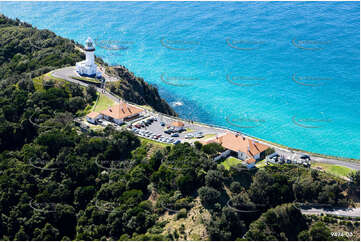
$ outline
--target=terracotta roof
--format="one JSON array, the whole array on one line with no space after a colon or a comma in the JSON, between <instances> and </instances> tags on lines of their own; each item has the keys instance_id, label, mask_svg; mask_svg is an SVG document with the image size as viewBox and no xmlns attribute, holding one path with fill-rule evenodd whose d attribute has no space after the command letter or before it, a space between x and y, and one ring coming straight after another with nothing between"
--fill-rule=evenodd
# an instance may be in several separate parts
<instances>
[{"instance_id":1,"label":"terracotta roof","mask_svg":"<svg viewBox=\"0 0 361 242\"><path fill-rule=\"evenodd\" d=\"M90 113L86 116L92 119L96 118L99 114L100 116L100 113L98 112L92 112Z\"/></svg>"},{"instance_id":2,"label":"terracotta roof","mask_svg":"<svg viewBox=\"0 0 361 242\"><path fill-rule=\"evenodd\" d=\"M247 165L248 164L251 164L255 162L256 161L253 157L246 160Z\"/></svg>"},{"instance_id":3,"label":"terracotta roof","mask_svg":"<svg viewBox=\"0 0 361 242\"><path fill-rule=\"evenodd\" d=\"M117 104L103 111L101 111L101 114L111 117L115 119L123 119L140 113L144 110L134 106L128 105L125 103L119 103L121 104Z\"/></svg>"},{"instance_id":4,"label":"terracotta roof","mask_svg":"<svg viewBox=\"0 0 361 242\"><path fill-rule=\"evenodd\" d=\"M263 144L252 140L247 138L244 136L237 134L229 133L229 132L224 135L216 138L214 142L220 143L224 148L237 152L239 151L247 154L248 157L252 158L256 155L264 151L270 147L268 146Z\"/></svg>"},{"instance_id":5,"label":"terracotta roof","mask_svg":"<svg viewBox=\"0 0 361 242\"><path fill-rule=\"evenodd\" d=\"M180 121L176 121L172 123L171 122L171 126L178 127L183 127L184 125L184 123Z\"/></svg>"},{"instance_id":6,"label":"terracotta roof","mask_svg":"<svg viewBox=\"0 0 361 242\"><path fill-rule=\"evenodd\" d=\"M212 143L214 143L215 142L214 137L213 139L201 140L198 141L203 145L206 145Z\"/></svg>"}]
</instances>

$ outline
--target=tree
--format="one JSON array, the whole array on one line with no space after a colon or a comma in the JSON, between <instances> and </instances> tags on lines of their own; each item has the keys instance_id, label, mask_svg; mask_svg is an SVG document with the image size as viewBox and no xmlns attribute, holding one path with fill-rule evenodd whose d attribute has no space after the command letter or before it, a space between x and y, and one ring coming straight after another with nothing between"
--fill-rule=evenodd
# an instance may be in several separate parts
<instances>
[{"instance_id":1,"label":"tree","mask_svg":"<svg viewBox=\"0 0 361 242\"><path fill-rule=\"evenodd\" d=\"M83 97L83 91L80 85L80 84L69 83L69 87L70 91L72 97Z\"/></svg>"},{"instance_id":2,"label":"tree","mask_svg":"<svg viewBox=\"0 0 361 242\"><path fill-rule=\"evenodd\" d=\"M360 190L360 171L356 171L351 173L350 173L349 177L350 181L348 184L349 189L351 194L354 195L359 196Z\"/></svg>"},{"instance_id":3,"label":"tree","mask_svg":"<svg viewBox=\"0 0 361 242\"><path fill-rule=\"evenodd\" d=\"M240 193L242 189L242 188L239 182L235 181L231 183L230 188L231 192L234 193Z\"/></svg>"},{"instance_id":4,"label":"tree","mask_svg":"<svg viewBox=\"0 0 361 242\"><path fill-rule=\"evenodd\" d=\"M201 145L203 144L198 141L197 141L193 143L195 144L194 145L197 150L201 150L203 145Z\"/></svg>"},{"instance_id":5,"label":"tree","mask_svg":"<svg viewBox=\"0 0 361 242\"><path fill-rule=\"evenodd\" d=\"M93 197L96 190L94 186L86 186L84 187L79 187L75 189L74 194L74 203L81 208L85 208L88 203Z\"/></svg>"},{"instance_id":6,"label":"tree","mask_svg":"<svg viewBox=\"0 0 361 242\"><path fill-rule=\"evenodd\" d=\"M317 180L319 175L319 172L317 170L313 169L312 171L311 169L311 176L313 180Z\"/></svg>"},{"instance_id":7,"label":"tree","mask_svg":"<svg viewBox=\"0 0 361 242\"><path fill-rule=\"evenodd\" d=\"M261 215L262 216L251 224L249 230L245 235L246 240L296 240L299 233L307 228L306 220L298 209L292 204L283 204L269 210Z\"/></svg>"},{"instance_id":8,"label":"tree","mask_svg":"<svg viewBox=\"0 0 361 242\"><path fill-rule=\"evenodd\" d=\"M85 107L85 102L83 98L79 96L75 96L77 97L73 97L69 99L68 104L69 109L72 113L76 113L76 111L80 109L84 109Z\"/></svg>"},{"instance_id":9,"label":"tree","mask_svg":"<svg viewBox=\"0 0 361 242\"><path fill-rule=\"evenodd\" d=\"M196 185L195 176L189 175L191 174L187 174L185 175L179 175L176 179L176 184L180 191L185 195L190 194L194 191L194 187L198 186Z\"/></svg>"},{"instance_id":10,"label":"tree","mask_svg":"<svg viewBox=\"0 0 361 242\"><path fill-rule=\"evenodd\" d=\"M209 144L203 145L202 147L202 151L207 154L210 155L214 155L225 150L224 149L219 143L211 143Z\"/></svg>"},{"instance_id":11,"label":"tree","mask_svg":"<svg viewBox=\"0 0 361 242\"><path fill-rule=\"evenodd\" d=\"M311 240L310 237L310 235L308 231L307 230L303 230L305 231L301 231L298 235L298 237L297 235L298 240L304 241L308 241Z\"/></svg>"},{"instance_id":12,"label":"tree","mask_svg":"<svg viewBox=\"0 0 361 242\"><path fill-rule=\"evenodd\" d=\"M46 223L44 227L40 230L37 230L36 233L38 234L35 240L41 240L45 241L54 240L59 240L59 230L52 226L51 224L47 223Z\"/></svg>"},{"instance_id":13,"label":"tree","mask_svg":"<svg viewBox=\"0 0 361 242\"><path fill-rule=\"evenodd\" d=\"M257 204L262 204L272 206L284 203L293 201L292 187L290 183L285 175L276 173L277 174L270 174L263 170L259 170L256 174L250 187L249 191L249 195L252 201Z\"/></svg>"},{"instance_id":14,"label":"tree","mask_svg":"<svg viewBox=\"0 0 361 242\"><path fill-rule=\"evenodd\" d=\"M331 236L331 232L327 226L322 222L318 221L320 222L316 222L313 226L312 224L310 231L311 240L320 241L325 241L332 240Z\"/></svg>"},{"instance_id":15,"label":"tree","mask_svg":"<svg viewBox=\"0 0 361 242\"><path fill-rule=\"evenodd\" d=\"M25 241L29 240L29 238L27 234L25 233L24 228L22 225L19 230L16 234L14 240L19 241Z\"/></svg>"},{"instance_id":16,"label":"tree","mask_svg":"<svg viewBox=\"0 0 361 242\"><path fill-rule=\"evenodd\" d=\"M210 208L214 206L214 205L218 200L220 196L220 192L212 187L204 186L197 190L200 197L202 205L207 208Z\"/></svg>"},{"instance_id":17,"label":"tree","mask_svg":"<svg viewBox=\"0 0 361 242\"><path fill-rule=\"evenodd\" d=\"M207 173L206 177L205 175L205 182L206 186L216 188L214 189L221 190L223 186L223 177L220 171L216 170L210 170Z\"/></svg>"},{"instance_id":18,"label":"tree","mask_svg":"<svg viewBox=\"0 0 361 242\"><path fill-rule=\"evenodd\" d=\"M97 97L97 92L95 87L91 85L88 85L86 89L86 91L88 98L90 101L94 101Z\"/></svg>"}]
</instances>

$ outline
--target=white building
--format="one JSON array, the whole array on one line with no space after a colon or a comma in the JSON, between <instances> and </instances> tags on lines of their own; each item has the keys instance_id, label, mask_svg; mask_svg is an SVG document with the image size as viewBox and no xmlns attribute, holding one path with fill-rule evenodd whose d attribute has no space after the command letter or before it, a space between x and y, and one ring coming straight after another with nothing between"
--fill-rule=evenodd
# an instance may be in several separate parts
<instances>
[{"instance_id":1,"label":"white building","mask_svg":"<svg viewBox=\"0 0 361 242\"><path fill-rule=\"evenodd\" d=\"M111 122L113 122L120 125L127 121L129 121L134 119L140 116L144 111L143 109L124 103L118 103L100 112L94 112L94 111L90 113L86 116L86 119L89 123L96 124L99 119L103 119L103 118Z\"/></svg>"},{"instance_id":2,"label":"white building","mask_svg":"<svg viewBox=\"0 0 361 242\"><path fill-rule=\"evenodd\" d=\"M88 38L85 42L85 49L84 47L86 58L84 61L78 62L76 64L76 71L77 71L79 75L84 76L92 77L101 76L100 72L98 71L97 70L97 66L94 61L94 54L95 50L92 39L89 36Z\"/></svg>"},{"instance_id":3,"label":"white building","mask_svg":"<svg viewBox=\"0 0 361 242\"><path fill-rule=\"evenodd\" d=\"M100 113L96 112L92 112L86 116L86 118L89 123L96 124L99 119L103 117L102 116Z\"/></svg>"}]
</instances>

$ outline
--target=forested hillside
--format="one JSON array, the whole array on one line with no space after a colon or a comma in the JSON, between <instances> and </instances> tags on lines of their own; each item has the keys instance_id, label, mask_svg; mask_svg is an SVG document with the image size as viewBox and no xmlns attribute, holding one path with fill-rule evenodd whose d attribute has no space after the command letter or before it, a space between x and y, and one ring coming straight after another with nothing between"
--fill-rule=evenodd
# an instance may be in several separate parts
<instances>
[{"instance_id":1,"label":"forested hillside","mask_svg":"<svg viewBox=\"0 0 361 242\"><path fill-rule=\"evenodd\" d=\"M351 239L347 237L333 237L324 229L325 223L303 215L293 202L308 202L329 204L333 206L346 206L352 204L351 196L359 192L359 174L349 182L315 171L293 165L275 166L249 170L242 166L227 169L212 160L220 148L213 144L204 146L199 143L192 145L187 143L167 146L141 140L129 131L117 131L109 126L102 131L85 132L73 123L73 118L97 97L94 88L85 88L69 83L44 83L42 88L36 90L30 76L34 77L67 64L72 65L81 58L81 53L75 50L72 42L55 36L48 30L42 42L38 37L35 45L44 47L39 49L29 45L25 38L20 36L30 30L42 35L25 23L0 17L0 58L1 62L0 101L0 239L5 240L166 240L193 239L228 240L244 239L251 240L324 240ZM343 228L354 231L359 230L359 223L352 222ZM199 235L186 220L205 228ZM172 225L177 222L182 224L178 227ZM196 212L201 219L196 221ZM167 215L175 215L166 220Z\"/></svg>"},{"instance_id":2,"label":"forested hillside","mask_svg":"<svg viewBox=\"0 0 361 242\"><path fill-rule=\"evenodd\" d=\"M1 81L4 85L13 84L20 78L34 78L55 69L65 66L73 66L78 61L85 59L84 54L75 46L82 46L73 41L58 36L48 30L39 30L26 23L16 20L12 20L0 14L0 79L8 79L8 82ZM116 90L116 94L129 101L142 105L148 105L154 108L156 111L172 115L177 115L168 104L160 97L156 88L148 84L141 77L135 77L126 67L116 68L110 67L109 70L115 70L115 72L111 71L123 83ZM107 64L100 58L96 58L97 62L107 67Z\"/></svg>"}]
</instances>

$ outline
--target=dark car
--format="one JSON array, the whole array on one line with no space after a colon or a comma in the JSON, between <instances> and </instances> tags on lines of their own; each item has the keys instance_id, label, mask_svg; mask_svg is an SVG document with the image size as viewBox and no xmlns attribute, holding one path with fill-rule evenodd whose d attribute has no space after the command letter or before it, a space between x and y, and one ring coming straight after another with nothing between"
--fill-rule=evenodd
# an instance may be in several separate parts
<instances>
[{"instance_id":1,"label":"dark car","mask_svg":"<svg viewBox=\"0 0 361 242\"><path fill-rule=\"evenodd\" d=\"M162 126L165 126L165 123L164 122L160 122L161 127Z\"/></svg>"},{"instance_id":2,"label":"dark car","mask_svg":"<svg viewBox=\"0 0 361 242\"><path fill-rule=\"evenodd\" d=\"M173 133L169 130L165 130L164 133L169 134Z\"/></svg>"},{"instance_id":3,"label":"dark car","mask_svg":"<svg viewBox=\"0 0 361 242\"><path fill-rule=\"evenodd\" d=\"M300 158L306 160L310 160L310 156L303 154L305 155L301 155Z\"/></svg>"},{"instance_id":4,"label":"dark car","mask_svg":"<svg viewBox=\"0 0 361 242\"><path fill-rule=\"evenodd\" d=\"M182 127L177 131L181 133L182 132L183 132L187 130L183 127Z\"/></svg>"},{"instance_id":5,"label":"dark car","mask_svg":"<svg viewBox=\"0 0 361 242\"><path fill-rule=\"evenodd\" d=\"M175 133L170 136L172 137L179 137L179 134L177 133Z\"/></svg>"}]
</instances>

